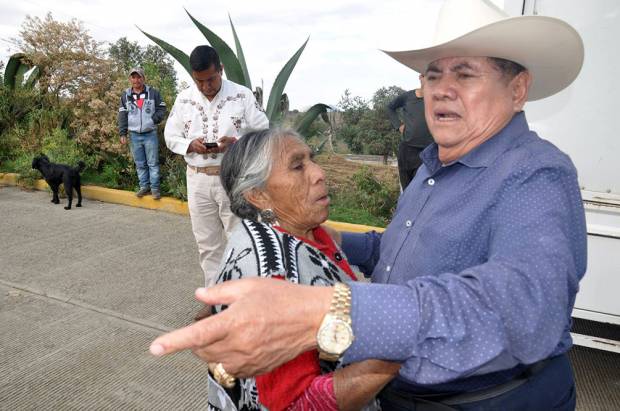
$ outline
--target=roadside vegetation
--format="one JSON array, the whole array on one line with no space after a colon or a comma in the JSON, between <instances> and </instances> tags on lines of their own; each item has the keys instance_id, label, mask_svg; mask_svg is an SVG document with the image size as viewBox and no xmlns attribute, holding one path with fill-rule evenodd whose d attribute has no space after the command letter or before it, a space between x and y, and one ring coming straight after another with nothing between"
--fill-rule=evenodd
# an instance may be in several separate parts
<instances>
[{"instance_id":1,"label":"roadside vegetation","mask_svg":"<svg viewBox=\"0 0 620 411\"><path fill-rule=\"evenodd\" d=\"M45 18L27 17L13 43L20 51L7 62L0 62L0 172L19 173L21 185L32 186L41 175L31 168L32 157L44 152L52 161L72 165L81 160L87 163L82 182L118 189L134 190L138 184L133 162L127 147L120 144L116 122L120 93L128 86L127 73L131 66L140 65L145 68L147 83L159 89L166 104L171 107L178 92L189 85L179 84L170 54L158 45L142 46L123 37L112 43L96 42L79 21L58 22L49 13ZM282 69L285 74L268 104L272 122L301 131L318 155L317 160L326 171L332 202L330 219L340 221L384 227L389 221L399 193L397 168L385 165L367 166L348 161L343 156L349 153L381 155L385 160L396 153L399 136L391 129L384 111L385 104L402 90L396 87L382 87L367 101L345 90L336 108L319 103L304 112L288 110L288 97L284 91L284 86L304 48L306 42ZM164 122L159 128L162 194L186 200L185 161L167 150L163 139ZM249 84L249 74L241 57L239 63L242 74ZM238 53L242 52L231 20ZM254 92L262 97L262 90Z\"/></svg>"}]
</instances>

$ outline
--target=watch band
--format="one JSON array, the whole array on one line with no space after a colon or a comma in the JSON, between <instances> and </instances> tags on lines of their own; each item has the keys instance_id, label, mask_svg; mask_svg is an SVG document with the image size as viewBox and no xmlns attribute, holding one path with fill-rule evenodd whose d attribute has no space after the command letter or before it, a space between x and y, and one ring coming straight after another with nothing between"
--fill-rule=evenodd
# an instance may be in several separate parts
<instances>
[{"instance_id":1,"label":"watch band","mask_svg":"<svg viewBox=\"0 0 620 411\"><path fill-rule=\"evenodd\" d=\"M334 294L333 294L329 312L337 318L341 319L351 325L351 319L350 315L351 305L351 288L347 284L343 283L336 283L334 287Z\"/></svg>"},{"instance_id":2,"label":"watch band","mask_svg":"<svg viewBox=\"0 0 620 411\"><path fill-rule=\"evenodd\" d=\"M326 327L335 322L344 322L350 330L351 328L351 319L350 315L351 305L351 289L346 283L336 283L334 286L334 291L331 302L329 311L325 316L321 325L320 330L324 327ZM319 340L319 358L328 361L336 361L339 359L343 352L329 352L322 349Z\"/></svg>"}]
</instances>

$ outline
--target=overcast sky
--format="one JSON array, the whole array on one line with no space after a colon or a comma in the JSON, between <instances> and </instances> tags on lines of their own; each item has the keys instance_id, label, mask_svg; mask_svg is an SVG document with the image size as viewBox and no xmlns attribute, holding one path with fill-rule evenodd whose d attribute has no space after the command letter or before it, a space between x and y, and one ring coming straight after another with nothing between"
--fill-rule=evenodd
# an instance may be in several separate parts
<instances>
[{"instance_id":1,"label":"overcast sky","mask_svg":"<svg viewBox=\"0 0 620 411\"><path fill-rule=\"evenodd\" d=\"M442 0L319 0L305 1L263 0L259 2L251 0L189 0L184 3L158 0L144 2L109 0L0 0L0 59L6 63L9 55L19 50L12 49L8 39L16 37L27 15L43 17L50 10L55 20L66 21L74 17L82 22L96 40L112 42L123 36L144 46L154 44L137 29L136 24L145 31L164 40L189 54L196 45L207 43L185 12L183 6L198 20L221 37L234 49L234 43L228 19L230 13L245 54L253 86L263 83L266 93L282 67L310 35L310 40L286 86L292 108L304 109L317 102L336 104L347 87L355 95L370 98L375 90L383 86L397 85L405 89L411 89L418 85L417 74L378 50L402 50L423 47L431 42L435 23ZM190 78L182 67L176 65L178 78L189 82Z\"/></svg>"}]
</instances>

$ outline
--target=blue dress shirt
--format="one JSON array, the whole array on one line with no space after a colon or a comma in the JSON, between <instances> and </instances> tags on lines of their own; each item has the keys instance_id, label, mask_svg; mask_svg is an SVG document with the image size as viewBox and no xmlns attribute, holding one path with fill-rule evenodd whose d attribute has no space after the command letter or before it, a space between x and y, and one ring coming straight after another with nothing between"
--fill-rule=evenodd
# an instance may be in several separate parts
<instances>
[{"instance_id":1,"label":"blue dress shirt","mask_svg":"<svg viewBox=\"0 0 620 411\"><path fill-rule=\"evenodd\" d=\"M404 362L400 374L403 381L419 385L431 385L514 368L520 364L529 364L567 351L572 343L570 335L571 315L579 282L586 270L586 223L576 171L569 157L529 129L524 113L518 113L503 130L453 163L444 166L439 160L437 144L432 144L420 154L424 164L400 198L395 214L385 233L344 234L342 246L350 261L372 276L373 284L352 283L352 321L355 340L344 356L345 363L375 358Z\"/></svg>"}]
</instances>

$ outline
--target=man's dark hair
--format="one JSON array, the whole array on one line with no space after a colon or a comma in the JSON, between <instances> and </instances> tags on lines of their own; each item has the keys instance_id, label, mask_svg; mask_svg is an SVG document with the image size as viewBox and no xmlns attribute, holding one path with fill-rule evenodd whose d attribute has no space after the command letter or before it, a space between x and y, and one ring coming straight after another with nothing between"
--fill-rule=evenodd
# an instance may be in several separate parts
<instances>
[{"instance_id":1,"label":"man's dark hair","mask_svg":"<svg viewBox=\"0 0 620 411\"><path fill-rule=\"evenodd\" d=\"M490 61L506 80L510 81L521 72L526 71L526 68L520 64L506 59L495 57L488 57Z\"/></svg>"},{"instance_id":2,"label":"man's dark hair","mask_svg":"<svg viewBox=\"0 0 620 411\"><path fill-rule=\"evenodd\" d=\"M190 66L192 70L198 72L208 70L214 65L217 71L221 71L221 65L219 56L215 49L207 45L202 45L196 47L192 52L189 59Z\"/></svg>"}]
</instances>

